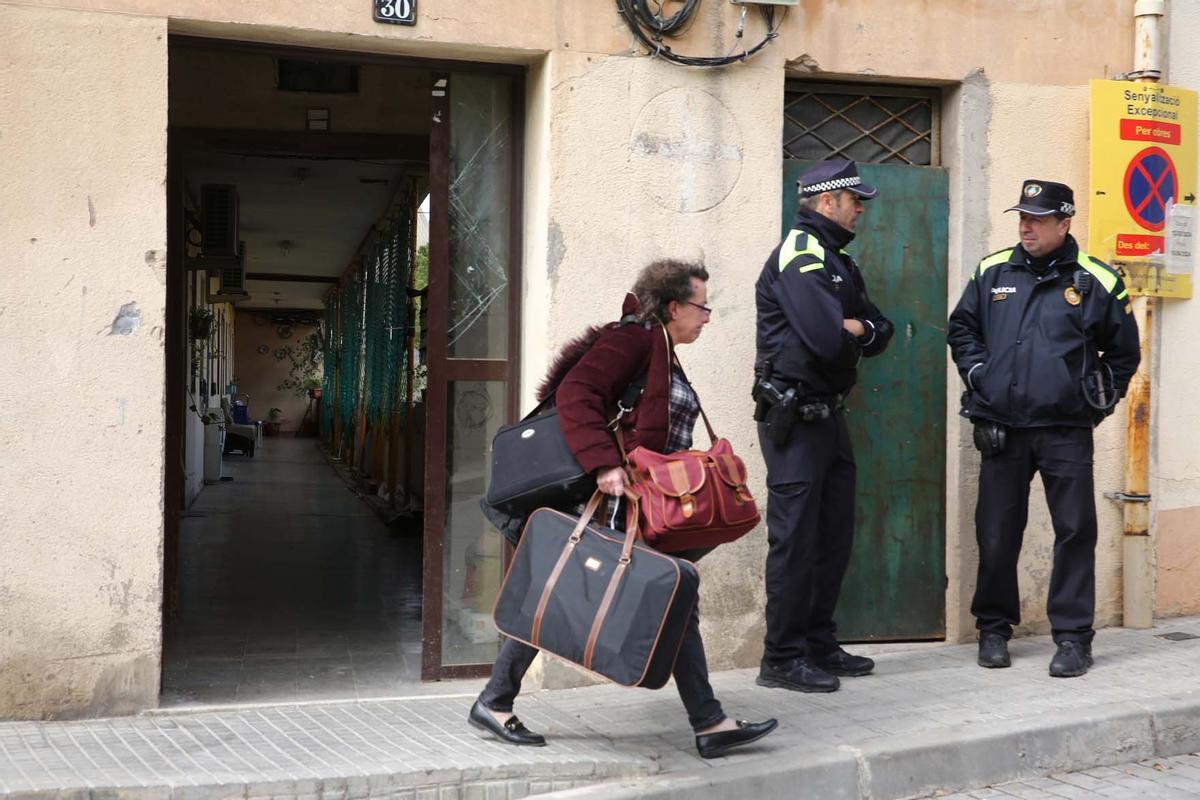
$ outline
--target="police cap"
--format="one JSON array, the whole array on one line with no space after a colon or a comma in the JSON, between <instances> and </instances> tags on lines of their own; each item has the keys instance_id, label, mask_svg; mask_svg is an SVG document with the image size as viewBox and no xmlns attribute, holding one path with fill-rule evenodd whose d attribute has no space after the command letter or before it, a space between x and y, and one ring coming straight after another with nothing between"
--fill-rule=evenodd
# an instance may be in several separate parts
<instances>
[{"instance_id":1,"label":"police cap","mask_svg":"<svg viewBox=\"0 0 1200 800\"><path fill-rule=\"evenodd\" d=\"M853 161L843 159L820 162L799 176L797 187L800 197L805 198L815 196L825 192L848 190L862 198L869 199L877 196L877 189L863 182Z\"/></svg>"},{"instance_id":2,"label":"police cap","mask_svg":"<svg viewBox=\"0 0 1200 800\"><path fill-rule=\"evenodd\" d=\"M1068 216L1074 216L1075 212L1073 190L1065 184L1034 179L1024 181L1019 203L1005 210L1008 211L1018 211L1037 216L1047 216L1053 214Z\"/></svg>"}]
</instances>

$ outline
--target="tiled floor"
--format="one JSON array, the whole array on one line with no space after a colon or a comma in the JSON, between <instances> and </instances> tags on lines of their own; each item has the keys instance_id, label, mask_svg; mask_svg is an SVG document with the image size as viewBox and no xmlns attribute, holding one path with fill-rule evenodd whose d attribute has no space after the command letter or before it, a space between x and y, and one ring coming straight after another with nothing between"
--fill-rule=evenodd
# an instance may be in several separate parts
<instances>
[{"instance_id":1,"label":"tiled floor","mask_svg":"<svg viewBox=\"0 0 1200 800\"><path fill-rule=\"evenodd\" d=\"M225 473L235 479L206 487L182 522L179 616L166 631L162 706L380 697L445 692L447 684L420 683L421 631L421 536L419 528L389 530L331 469L317 449L313 439L268 438L253 459L226 456Z\"/></svg>"}]
</instances>

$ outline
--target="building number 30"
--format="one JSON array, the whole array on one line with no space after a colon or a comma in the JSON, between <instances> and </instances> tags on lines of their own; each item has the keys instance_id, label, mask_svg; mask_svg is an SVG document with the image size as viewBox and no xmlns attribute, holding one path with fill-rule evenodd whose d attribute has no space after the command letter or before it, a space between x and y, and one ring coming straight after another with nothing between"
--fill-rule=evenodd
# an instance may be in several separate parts
<instances>
[{"instance_id":1,"label":"building number 30","mask_svg":"<svg viewBox=\"0 0 1200 800\"><path fill-rule=\"evenodd\" d=\"M388 19L407 20L412 18L414 9L413 10L414 0L376 0L377 9L380 16Z\"/></svg>"}]
</instances>

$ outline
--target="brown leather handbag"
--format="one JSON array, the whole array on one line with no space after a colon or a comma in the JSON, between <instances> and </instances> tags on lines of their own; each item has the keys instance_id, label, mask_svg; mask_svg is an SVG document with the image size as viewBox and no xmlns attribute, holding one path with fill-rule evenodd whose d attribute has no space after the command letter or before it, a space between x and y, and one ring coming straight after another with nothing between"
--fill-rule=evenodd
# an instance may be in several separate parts
<instances>
[{"instance_id":1,"label":"brown leather handbag","mask_svg":"<svg viewBox=\"0 0 1200 800\"><path fill-rule=\"evenodd\" d=\"M660 551L672 552L711 547L738 539L758 525L761 519L755 501L748 488L745 464L734 452L728 440L717 437L701 406L700 413L711 441L711 447L706 451L692 450L661 454L639 446L625 455L631 482L625 491L639 501L628 505L628 516L637 515L637 526L646 542ZM625 452L618 425L618 444Z\"/></svg>"}]
</instances>

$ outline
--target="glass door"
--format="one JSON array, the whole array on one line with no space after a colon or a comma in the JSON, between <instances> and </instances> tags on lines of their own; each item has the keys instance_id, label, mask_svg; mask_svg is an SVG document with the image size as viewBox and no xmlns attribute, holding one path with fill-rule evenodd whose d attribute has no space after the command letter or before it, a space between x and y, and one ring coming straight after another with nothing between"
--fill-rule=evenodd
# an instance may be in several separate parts
<instances>
[{"instance_id":1,"label":"glass door","mask_svg":"<svg viewBox=\"0 0 1200 800\"><path fill-rule=\"evenodd\" d=\"M504 540L485 520L479 506L489 481L491 439L499 427L515 417L519 327L520 129L519 79L514 74L456 73L434 74L430 177L430 256L425 513L423 679L486 675L500 644L490 614L502 578L505 558Z\"/></svg>"}]
</instances>

